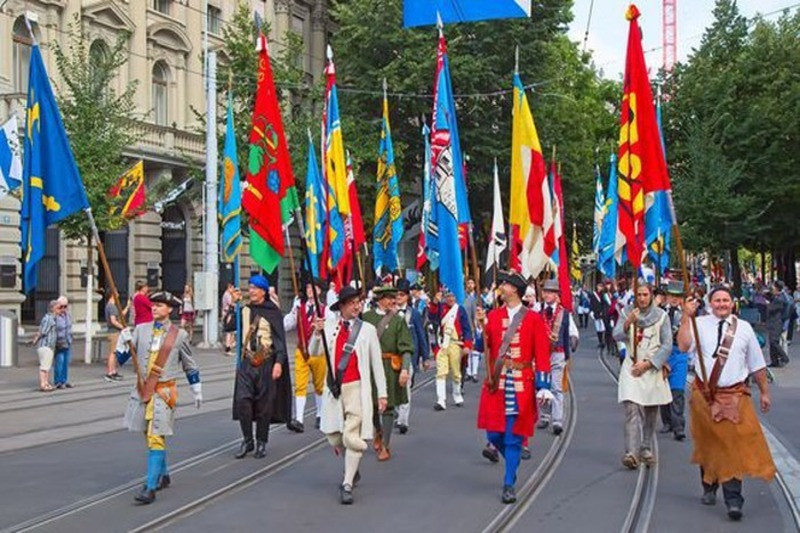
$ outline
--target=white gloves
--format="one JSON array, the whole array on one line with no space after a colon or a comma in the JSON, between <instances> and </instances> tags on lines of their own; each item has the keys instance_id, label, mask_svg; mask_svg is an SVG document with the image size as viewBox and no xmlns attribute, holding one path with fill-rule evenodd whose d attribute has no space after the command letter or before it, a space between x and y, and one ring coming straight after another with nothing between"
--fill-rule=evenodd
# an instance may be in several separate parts
<instances>
[{"instance_id":1,"label":"white gloves","mask_svg":"<svg viewBox=\"0 0 800 533\"><path fill-rule=\"evenodd\" d=\"M540 404L548 404L554 400L554 397L551 391L547 389L540 389L536 394L537 399Z\"/></svg>"},{"instance_id":2,"label":"white gloves","mask_svg":"<svg viewBox=\"0 0 800 533\"><path fill-rule=\"evenodd\" d=\"M132 340L132 330L130 327L126 327L121 330L119 334L119 339L124 343L122 344L126 344Z\"/></svg>"},{"instance_id":3,"label":"white gloves","mask_svg":"<svg viewBox=\"0 0 800 533\"><path fill-rule=\"evenodd\" d=\"M198 410L203 402L202 389L202 384L200 382L190 385L190 386L194 399L195 406Z\"/></svg>"}]
</instances>

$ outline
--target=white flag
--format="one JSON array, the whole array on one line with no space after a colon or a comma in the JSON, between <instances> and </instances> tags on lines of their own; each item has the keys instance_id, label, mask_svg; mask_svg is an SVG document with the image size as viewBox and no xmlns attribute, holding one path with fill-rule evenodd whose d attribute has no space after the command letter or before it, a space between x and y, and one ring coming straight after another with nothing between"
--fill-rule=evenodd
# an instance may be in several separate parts
<instances>
[{"instance_id":1,"label":"white flag","mask_svg":"<svg viewBox=\"0 0 800 533\"><path fill-rule=\"evenodd\" d=\"M8 192L20 186L22 177L22 166L21 147L19 141L18 132L17 118L15 114L0 127L0 198L4 197Z\"/></svg>"},{"instance_id":2,"label":"white flag","mask_svg":"<svg viewBox=\"0 0 800 533\"><path fill-rule=\"evenodd\" d=\"M499 269L500 265L500 256L507 246L507 238L505 230L500 191L497 163L495 160L494 169L494 190L493 215L490 240L488 246L486 264L485 268L488 272L495 263Z\"/></svg>"}]
</instances>

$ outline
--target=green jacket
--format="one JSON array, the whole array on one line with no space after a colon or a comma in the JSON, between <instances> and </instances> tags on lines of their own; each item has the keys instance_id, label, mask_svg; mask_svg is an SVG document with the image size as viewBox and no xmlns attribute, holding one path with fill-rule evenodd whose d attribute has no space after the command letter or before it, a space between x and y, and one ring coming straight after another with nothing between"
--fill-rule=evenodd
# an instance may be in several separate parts
<instances>
[{"instance_id":1,"label":"green jacket","mask_svg":"<svg viewBox=\"0 0 800 533\"><path fill-rule=\"evenodd\" d=\"M401 354L403 357L403 364L402 368L408 370L411 363L411 358L414 351L414 346L411 332L406 324L405 320L396 313L390 320L382 334L379 330L380 345L382 353L390 353ZM362 318L364 321L368 322L377 328L381 320L385 316L374 310L370 310L363 313Z\"/></svg>"}]
</instances>

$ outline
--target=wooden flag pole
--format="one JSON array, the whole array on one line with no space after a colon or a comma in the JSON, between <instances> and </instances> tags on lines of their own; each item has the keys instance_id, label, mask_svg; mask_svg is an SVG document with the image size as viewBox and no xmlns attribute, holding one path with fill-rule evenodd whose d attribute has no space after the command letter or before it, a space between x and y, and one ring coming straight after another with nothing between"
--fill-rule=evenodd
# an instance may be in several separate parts
<instances>
[{"instance_id":1,"label":"wooden flag pole","mask_svg":"<svg viewBox=\"0 0 800 533\"><path fill-rule=\"evenodd\" d=\"M295 298L300 299L300 287L298 282L296 269L293 254L288 226L284 226L284 231L290 267L292 283ZM307 360L309 356L307 346L308 348L307 341L303 327L300 322L300 317L299 310L297 310L296 325L301 352L304 359ZM312 285L314 282L312 279Z\"/></svg>"},{"instance_id":2,"label":"wooden flag pole","mask_svg":"<svg viewBox=\"0 0 800 533\"><path fill-rule=\"evenodd\" d=\"M480 273L477 258L477 254L475 246L473 227L472 223L470 221L468 233L470 252L476 290L479 293L481 285L480 284ZM478 297L478 306L482 307L482 306Z\"/></svg>"}]
</instances>

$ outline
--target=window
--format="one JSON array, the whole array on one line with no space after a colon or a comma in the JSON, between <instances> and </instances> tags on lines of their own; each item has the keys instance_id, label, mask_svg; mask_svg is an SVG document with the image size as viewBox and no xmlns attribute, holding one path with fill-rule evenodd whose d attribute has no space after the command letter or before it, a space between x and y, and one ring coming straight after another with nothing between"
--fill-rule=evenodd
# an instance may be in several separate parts
<instances>
[{"instance_id":1,"label":"window","mask_svg":"<svg viewBox=\"0 0 800 533\"><path fill-rule=\"evenodd\" d=\"M220 8L210 5L208 5L207 19L208 29L209 32L217 35L221 34L222 12Z\"/></svg>"},{"instance_id":2,"label":"window","mask_svg":"<svg viewBox=\"0 0 800 533\"><path fill-rule=\"evenodd\" d=\"M13 72L13 84L15 92L22 93L27 92L28 84L29 68L33 41L27 29L24 17L21 16L16 19L13 26L13 34L12 38L13 48L12 54ZM37 29L35 23L31 23L35 33Z\"/></svg>"},{"instance_id":3,"label":"window","mask_svg":"<svg viewBox=\"0 0 800 533\"><path fill-rule=\"evenodd\" d=\"M168 123L168 91L169 71L167 66L163 61L159 61L154 65L152 75L152 102L154 114L154 123L165 127Z\"/></svg>"},{"instance_id":4,"label":"window","mask_svg":"<svg viewBox=\"0 0 800 533\"><path fill-rule=\"evenodd\" d=\"M98 39L93 41L89 49L89 61L92 68L96 68L108 60L109 54L109 49L106 43L102 39Z\"/></svg>"},{"instance_id":5,"label":"window","mask_svg":"<svg viewBox=\"0 0 800 533\"><path fill-rule=\"evenodd\" d=\"M153 8L157 11L169 15L171 6L172 0L153 0Z\"/></svg>"}]
</instances>

